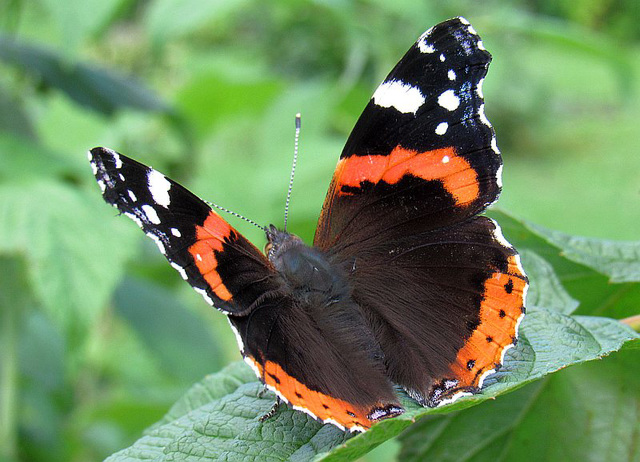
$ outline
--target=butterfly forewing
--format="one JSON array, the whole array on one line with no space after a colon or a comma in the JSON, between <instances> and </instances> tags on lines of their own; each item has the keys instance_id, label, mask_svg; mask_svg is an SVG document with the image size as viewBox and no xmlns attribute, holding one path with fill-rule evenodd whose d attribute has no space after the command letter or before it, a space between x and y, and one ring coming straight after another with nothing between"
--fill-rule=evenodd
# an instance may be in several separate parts
<instances>
[{"instance_id":1,"label":"butterfly forewing","mask_svg":"<svg viewBox=\"0 0 640 462\"><path fill-rule=\"evenodd\" d=\"M98 183L103 191L104 199L138 224L145 233L154 241L170 263L180 274L207 302L223 312L239 314L249 309L253 303L265 294L277 290L278 286L273 268L263 254L216 213L203 201L182 186L155 170L107 148L93 148L88 155Z\"/></svg>"},{"instance_id":2,"label":"butterfly forewing","mask_svg":"<svg viewBox=\"0 0 640 462\"><path fill-rule=\"evenodd\" d=\"M348 140L340 158L324 204L314 243L333 257L334 261L350 267L355 299L368 314L370 325L383 349L390 378L401 385L422 404L435 406L467 393L477 392L486 377L501 366L505 351L515 344L518 324L522 318L527 281L514 248L503 238L498 226L487 218L473 218L496 200L501 188L502 160L496 144L494 132L485 115L482 86L491 58L475 31L463 17L443 22L424 33L375 91Z\"/></svg>"},{"instance_id":3,"label":"butterfly forewing","mask_svg":"<svg viewBox=\"0 0 640 462\"><path fill-rule=\"evenodd\" d=\"M340 247L359 242L390 238L397 234L434 229L459 222L480 212L496 199L500 189L501 158L495 143L494 131L485 116L482 86L491 57L481 44L481 40L465 20L456 18L435 26L420 37L377 89L359 119L341 154L320 218L314 243L321 248Z\"/></svg>"}]
</instances>

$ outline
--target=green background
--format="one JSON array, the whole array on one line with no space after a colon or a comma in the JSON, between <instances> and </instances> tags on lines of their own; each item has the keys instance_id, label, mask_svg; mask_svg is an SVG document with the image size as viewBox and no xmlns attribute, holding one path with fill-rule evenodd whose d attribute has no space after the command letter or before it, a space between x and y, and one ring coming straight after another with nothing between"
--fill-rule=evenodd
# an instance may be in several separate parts
<instances>
[{"instance_id":1,"label":"green background","mask_svg":"<svg viewBox=\"0 0 640 462\"><path fill-rule=\"evenodd\" d=\"M504 190L498 205L517 217L571 234L637 241L640 218L640 96L640 3L635 0L533 1L412 1L102 0L6 0L0 3L0 356L1 373L0 455L8 460L96 461L134 442L145 428L157 421L194 382L240 357L224 317L203 304L134 226L102 202L84 153L93 146L108 146L159 169L203 197L265 224L281 224L291 161L295 112L303 113L300 152L288 229L310 241L331 174L345 139L376 86L424 29L457 14L469 19L494 57L484 87L487 117L493 122L504 159ZM621 295L615 291L610 301L582 305L580 313L623 317L638 313L637 305L628 301L618 312L607 311ZM573 369L553 380L559 382L547 405L569 399L584 370ZM401 445L394 439L367 456L369 460L394 460ZM261 248L264 238L259 230L230 218L231 222ZM625 377L623 356L601 373ZM562 460L561 441L546 451L547 460ZM630 460L638 460L638 429ZM512 449L510 456L525 461L527 455Z\"/></svg>"}]
</instances>

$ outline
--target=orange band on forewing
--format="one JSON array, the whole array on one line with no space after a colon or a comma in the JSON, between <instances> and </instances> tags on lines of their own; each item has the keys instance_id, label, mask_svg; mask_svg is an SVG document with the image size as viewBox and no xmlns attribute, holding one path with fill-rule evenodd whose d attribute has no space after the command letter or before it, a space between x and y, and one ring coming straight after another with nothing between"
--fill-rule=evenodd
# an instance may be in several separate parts
<instances>
[{"instance_id":1,"label":"orange band on forewing","mask_svg":"<svg viewBox=\"0 0 640 462\"><path fill-rule=\"evenodd\" d=\"M427 180L440 180L444 187L456 200L457 204L467 204L477 199L479 192L479 186L476 172L464 158L457 155L454 148L450 147L423 152L408 149L398 146L387 155L379 155L353 156L344 158L339 161L335 174L335 184L338 194L349 194L341 191L341 186L360 187L363 182L377 183L383 181L388 184L398 183L404 176L409 175Z\"/></svg>"},{"instance_id":2,"label":"orange band on forewing","mask_svg":"<svg viewBox=\"0 0 640 462\"><path fill-rule=\"evenodd\" d=\"M339 424L348 429L358 427L369 429L374 422L367 417L368 409L358 408L347 402L310 389L302 383L289 375L277 364L271 361L267 361L264 367L253 358L249 356L247 358L254 364L266 384L276 389L291 405L305 409L322 421L330 420Z\"/></svg>"},{"instance_id":3,"label":"orange band on forewing","mask_svg":"<svg viewBox=\"0 0 640 462\"><path fill-rule=\"evenodd\" d=\"M515 261L515 257L509 257L508 273L495 272L484 284L484 295L480 310L480 323L458 354L456 360L452 366L452 371L459 382L457 387L477 387L483 374L501 364L502 354L504 348L514 343L516 332L516 325L523 314L524 292L527 282Z\"/></svg>"},{"instance_id":4,"label":"orange band on forewing","mask_svg":"<svg viewBox=\"0 0 640 462\"><path fill-rule=\"evenodd\" d=\"M223 283L217 270L218 262L214 252L222 250L224 241L229 239L232 231L231 226L212 210L202 226L196 226L196 242L192 245L188 249L193 258L198 269L213 291L220 299L227 301L231 299L232 295Z\"/></svg>"}]
</instances>

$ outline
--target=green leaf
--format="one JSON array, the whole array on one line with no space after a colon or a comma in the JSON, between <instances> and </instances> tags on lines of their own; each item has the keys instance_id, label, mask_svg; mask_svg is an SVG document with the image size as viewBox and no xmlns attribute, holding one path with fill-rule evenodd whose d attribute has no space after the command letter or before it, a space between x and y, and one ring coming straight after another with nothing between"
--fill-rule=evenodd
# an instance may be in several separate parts
<instances>
[{"instance_id":1,"label":"green leaf","mask_svg":"<svg viewBox=\"0 0 640 462\"><path fill-rule=\"evenodd\" d=\"M241 386L248 383L255 382L255 374L241 362L234 362L227 366L218 373L210 374L201 381L192 386L183 397L178 400L171 408L163 419L156 424L154 428L170 423L207 404L213 400L222 398L234 392Z\"/></svg>"},{"instance_id":2,"label":"green leaf","mask_svg":"<svg viewBox=\"0 0 640 462\"><path fill-rule=\"evenodd\" d=\"M23 255L28 263L27 267L34 292L53 317L67 328L76 326L85 328L93 321L106 302L123 272L125 262L134 251L134 231L123 221L113 219L114 212L103 203L97 191L84 195L63 184L50 181L10 183L0 185L0 252Z\"/></svg>"},{"instance_id":3,"label":"green leaf","mask_svg":"<svg viewBox=\"0 0 640 462\"><path fill-rule=\"evenodd\" d=\"M209 371L218 369L222 366L219 359L222 355L218 346L213 340L210 332L202 321L184 306L173 293L159 286L134 279L128 278L119 287L115 294L114 301L116 313L128 321L135 329L142 339L169 374L177 377L188 383L200 378ZM189 361L185 361L185 353L190 355Z\"/></svg>"},{"instance_id":4,"label":"green leaf","mask_svg":"<svg viewBox=\"0 0 640 462\"><path fill-rule=\"evenodd\" d=\"M139 460L150 458L161 460L198 460L202 458L251 461L256 460L321 460L350 460L367 452L377 445L398 434L415 420L430 414L441 414L464 408L490 399L571 364L598 358L620 348L624 342L637 337L631 329L611 319L588 317L570 317L552 310L536 309L524 318L518 348L508 351L504 369L489 378L482 394L460 400L452 405L433 409L422 408L404 394L401 400L407 411L403 416L381 422L365 433L352 438L331 425L322 425L301 412L282 408L275 416L262 424L257 418L269 410L274 398L271 393L260 399L258 395L262 388L248 368L239 363L207 378L196 386L174 406L165 419L153 427L148 434L131 447L113 456L110 461Z\"/></svg>"},{"instance_id":5,"label":"green leaf","mask_svg":"<svg viewBox=\"0 0 640 462\"><path fill-rule=\"evenodd\" d=\"M537 307L546 307L560 312L564 314L571 314L580 304L567 293L554 271L552 266L548 262L531 250L524 250L520 252L525 270L530 282L530 286L527 295L527 299L525 304L528 308Z\"/></svg>"},{"instance_id":6,"label":"green leaf","mask_svg":"<svg viewBox=\"0 0 640 462\"><path fill-rule=\"evenodd\" d=\"M437 419L424 419L401 436L403 447L399 460L410 462L427 460L434 461L485 461L498 462L514 460L530 460L533 453L537 459L549 461L585 460L602 461L638 460L637 443L637 432L640 427L640 377L637 372L638 352L626 348L601 361L575 366L494 401L488 401L463 413L450 414Z\"/></svg>"},{"instance_id":7,"label":"green leaf","mask_svg":"<svg viewBox=\"0 0 640 462\"><path fill-rule=\"evenodd\" d=\"M209 0L204 2L200 0L159 0L152 3L149 8L145 19L146 25L154 42L164 42L194 32L212 22L223 18L244 5L247 0Z\"/></svg>"},{"instance_id":8,"label":"green leaf","mask_svg":"<svg viewBox=\"0 0 640 462\"><path fill-rule=\"evenodd\" d=\"M41 80L45 86L55 88L65 93L78 104L105 114L111 114L117 110L125 108L131 108L146 111L167 113L171 112L169 106L150 90L133 79L102 68L81 63L72 63L67 61L60 54L40 46L23 43L12 37L0 35L0 59Z\"/></svg>"},{"instance_id":9,"label":"green leaf","mask_svg":"<svg viewBox=\"0 0 640 462\"><path fill-rule=\"evenodd\" d=\"M402 449L398 460L410 462L427 460L432 461L460 461L475 460L477 453L488 447L493 449L493 442L504 440L504 435L516 424L519 417L530 402L543 389L543 382L536 382L497 400L483 403L462 413L454 413L438 416L431 416L420 421L401 435ZM500 453L496 450L495 457Z\"/></svg>"},{"instance_id":10,"label":"green leaf","mask_svg":"<svg viewBox=\"0 0 640 462\"><path fill-rule=\"evenodd\" d=\"M562 255L568 259L584 265L610 277L611 282L619 283L624 282L640 282L640 241L633 241L623 242L573 236L559 231L551 230L535 224L526 224L529 228L555 246L562 250Z\"/></svg>"},{"instance_id":11,"label":"green leaf","mask_svg":"<svg viewBox=\"0 0 640 462\"><path fill-rule=\"evenodd\" d=\"M142 438L131 447L113 455L107 461L168 460L196 461L205 459L234 461L239 460L309 460L319 451L333 447L337 442L344 441L348 436L335 427L322 425L310 419L305 414L288 410L280 413L265 426L256 418L268 411L273 403L273 395L257 398L262 389L252 371L242 363L235 363L216 374L209 376L190 390L184 398L177 402L164 420L155 426Z\"/></svg>"},{"instance_id":12,"label":"green leaf","mask_svg":"<svg viewBox=\"0 0 640 462\"><path fill-rule=\"evenodd\" d=\"M23 180L27 178L58 177L72 175L86 174L86 167L80 172L77 165L53 150L44 147L30 140L8 133L0 133L0 178L7 181Z\"/></svg>"},{"instance_id":13,"label":"green leaf","mask_svg":"<svg viewBox=\"0 0 640 462\"><path fill-rule=\"evenodd\" d=\"M218 73L206 73L198 76L182 89L179 95L180 108L192 125L203 135L209 132L214 124L240 115L247 116L252 113L260 113L265 109L279 89L281 85L275 81L255 79L251 81L225 78ZM210 110L215 107L215 111Z\"/></svg>"},{"instance_id":14,"label":"green leaf","mask_svg":"<svg viewBox=\"0 0 640 462\"><path fill-rule=\"evenodd\" d=\"M107 22L121 6L126 0L68 0L61 2L54 0L43 0L43 5L55 21L62 35L62 40L65 45L64 52L68 54L74 53L82 42L86 39L88 35L96 32L99 28L104 26Z\"/></svg>"},{"instance_id":15,"label":"green leaf","mask_svg":"<svg viewBox=\"0 0 640 462\"><path fill-rule=\"evenodd\" d=\"M489 215L498 221L507 239L521 251L532 251L552 265L554 270L562 284L575 300L579 300L580 304L577 313L604 316L619 318L628 317L637 314L640 303L640 284L634 283L612 284L607 276L600 273L597 268L592 268L566 258L563 253L563 249L555 246L532 229L527 222L519 220L504 212L493 209ZM530 290L535 293L536 289L531 286ZM522 261L526 268L527 262Z\"/></svg>"},{"instance_id":16,"label":"green leaf","mask_svg":"<svg viewBox=\"0 0 640 462\"><path fill-rule=\"evenodd\" d=\"M35 139L34 127L28 113L25 108L22 100L7 92L5 88L0 87L0 132L10 133L15 136L19 136L28 139Z\"/></svg>"}]
</instances>

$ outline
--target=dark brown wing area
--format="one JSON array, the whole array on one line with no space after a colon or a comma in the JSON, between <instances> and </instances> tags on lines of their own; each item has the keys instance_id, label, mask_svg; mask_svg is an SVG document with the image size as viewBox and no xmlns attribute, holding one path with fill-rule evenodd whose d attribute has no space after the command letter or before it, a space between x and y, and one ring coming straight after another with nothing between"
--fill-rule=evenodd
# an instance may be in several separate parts
<instances>
[{"instance_id":1,"label":"dark brown wing area","mask_svg":"<svg viewBox=\"0 0 640 462\"><path fill-rule=\"evenodd\" d=\"M515 250L507 244L495 222L485 217L479 217L453 227L398 239L380 247L378 251L353 258L351 280L354 285L354 299L362 306L384 352L389 377L402 386L419 402L433 406L461 391L478 391L485 377L499 368L506 350L515 344L518 324L524 312L523 304L527 281Z\"/></svg>"},{"instance_id":2,"label":"dark brown wing area","mask_svg":"<svg viewBox=\"0 0 640 462\"><path fill-rule=\"evenodd\" d=\"M241 349L246 361L267 386L273 390L288 404L326 423L330 423L351 431L364 431L377 421L403 413L382 366L380 351L360 315L357 307L351 302L338 301L330 306L306 303L302 299L284 298L265 300L263 304L246 317L230 316L230 321L242 342Z\"/></svg>"}]
</instances>

